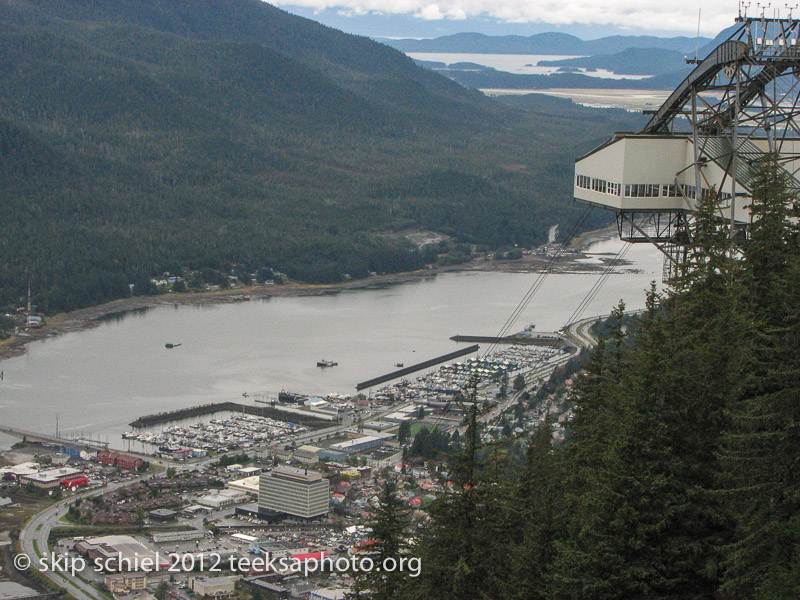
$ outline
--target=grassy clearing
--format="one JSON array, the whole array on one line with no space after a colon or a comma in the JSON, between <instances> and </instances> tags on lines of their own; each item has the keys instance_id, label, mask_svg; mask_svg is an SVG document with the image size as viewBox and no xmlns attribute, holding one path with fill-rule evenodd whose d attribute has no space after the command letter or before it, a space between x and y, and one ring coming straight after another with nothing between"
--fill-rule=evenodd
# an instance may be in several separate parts
<instances>
[{"instance_id":1,"label":"grassy clearing","mask_svg":"<svg viewBox=\"0 0 800 600\"><path fill-rule=\"evenodd\" d=\"M427 428L430 432L440 427L439 425L424 423L413 423L411 426L411 434L412 438L417 435L417 433L423 428Z\"/></svg>"}]
</instances>

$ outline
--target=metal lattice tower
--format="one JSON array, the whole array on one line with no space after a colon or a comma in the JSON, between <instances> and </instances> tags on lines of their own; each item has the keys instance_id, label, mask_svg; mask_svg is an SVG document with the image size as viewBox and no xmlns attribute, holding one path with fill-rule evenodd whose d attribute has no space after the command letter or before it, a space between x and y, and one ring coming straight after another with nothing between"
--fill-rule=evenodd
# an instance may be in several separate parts
<instances>
[{"instance_id":1,"label":"metal lattice tower","mask_svg":"<svg viewBox=\"0 0 800 600\"><path fill-rule=\"evenodd\" d=\"M665 278L674 273L674 267L684 261L691 234L690 224L700 198L716 195L720 223L729 226L731 233L745 234L750 220L749 204L756 163L768 153L775 155L786 176L790 190L800 196L800 20L793 18L768 18L763 15L759 18L739 17L734 32L703 59L690 61L697 66L675 89L639 133L620 134L576 161L575 199L615 211L620 238L626 241L654 243L665 255Z\"/></svg>"}]
</instances>

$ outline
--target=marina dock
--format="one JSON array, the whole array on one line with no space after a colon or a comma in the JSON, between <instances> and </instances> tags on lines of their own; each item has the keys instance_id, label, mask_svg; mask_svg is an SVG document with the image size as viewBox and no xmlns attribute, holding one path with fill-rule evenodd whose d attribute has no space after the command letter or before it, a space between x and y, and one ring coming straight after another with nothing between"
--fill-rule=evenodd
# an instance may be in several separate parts
<instances>
[{"instance_id":1,"label":"marina dock","mask_svg":"<svg viewBox=\"0 0 800 600\"><path fill-rule=\"evenodd\" d=\"M287 414L267 406L257 406L232 402L219 402L143 416L130 423L130 427L139 428L148 427L159 424L227 411L235 412L278 419L285 419ZM314 419L312 415L308 416L302 415L292 415L292 420L302 425L313 428L331 424L321 419Z\"/></svg>"}]
</instances>

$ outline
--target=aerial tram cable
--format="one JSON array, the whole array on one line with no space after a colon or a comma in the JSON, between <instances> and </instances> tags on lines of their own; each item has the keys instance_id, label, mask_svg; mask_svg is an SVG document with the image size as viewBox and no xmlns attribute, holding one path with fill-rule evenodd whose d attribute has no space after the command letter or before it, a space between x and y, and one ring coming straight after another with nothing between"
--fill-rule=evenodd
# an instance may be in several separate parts
<instances>
[{"instance_id":1,"label":"aerial tram cable","mask_svg":"<svg viewBox=\"0 0 800 600\"><path fill-rule=\"evenodd\" d=\"M567 247L592 210L592 206L588 205L571 228L558 251L552 256L529 289L512 312L496 336L498 338L505 336L518 318L528 305L533 297L541 287L545 279L558 259L562 256L564 248ZM459 396L463 397L471 385L476 385L471 382L458 392L454 401L466 415L466 407L462 401L458 399ZM449 409L449 403L433 424L434 429L440 425ZM492 342L483 354L484 357L489 355L498 347L498 342ZM544 359L539 359L530 370L535 370L540 366Z\"/></svg>"},{"instance_id":2,"label":"aerial tram cable","mask_svg":"<svg viewBox=\"0 0 800 600\"><path fill-rule=\"evenodd\" d=\"M564 325L564 329L579 319L583 313L596 296L608 278L614 270L624 258L632 244L626 243L618 252L589 291Z\"/></svg>"},{"instance_id":3,"label":"aerial tram cable","mask_svg":"<svg viewBox=\"0 0 800 600\"><path fill-rule=\"evenodd\" d=\"M565 331L567 327L578 319L595 298L609 277L624 258L633 244L626 243L618 252L563 325L560 331ZM453 401L460 407L465 419L469 416L470 411L477 411L477 386L479 382L471 379L456 395ZM519 314L527 305L540 286L544 278L552 266L555 260L551 260L528 291L523 299L509 318L501 331L501 335L505 334ZM449 411L450 403L448 403L431 425L431 431L435 431L441 425ZM561 249L568 244L577 229L583 222L590 211L586 210L570 231ZM524 373L533 373L547 361L542 356L531 366ZM463 400L467 398L471 400L469 410ZM495 342L490 348L496 347ZM560 251L554 258L560 255ZM476 416L480 416L480 410ZM484 356L489 355L488 351ZM502 414L498 412L498 417Z\"/></svg>"},{"instance_id":4,"label":"aerial tram cable","mask_svg":"<svg viewBox=\"0 0 800 600\"><path fill-rule=\"evenodd\" d=\"M573 225L564 241L559 249L550 259L503 325L495 337L500 338L504 337L508 332L521 314L527 307L531 300L541 287L544 281L554 265L562 255L564 249L572 240L577 231L587 218L592 209L592 206L588 206ZM483 354L483 356L488 356L496 349L498 342L496 341L491 343Z\"/></svg>"},{"instance_id":5,"label":"aerial tram cable","mask_svg":"<svg viewBox=\"0 0 800 600\"><path fill-rule=\"evenodd\" d=\"M626 243L618 252L589 291L587 293L570 316L565 322L561 330L565 330L569 325L577 320L594 299L602 288L608 278L622 261L633 244ZM544 357L537 360L533 365L526 370L527 374L534 372L538 369L546 362ZM441 416L439 416L434 424L434 428L438 427L447 411L447 406ZM466 416L468 410L462 401L455 400ZM468 386L461 390L462 397L467 392ZM471 398L475 403L475 397Z\"/></svg>"}]
</instances>

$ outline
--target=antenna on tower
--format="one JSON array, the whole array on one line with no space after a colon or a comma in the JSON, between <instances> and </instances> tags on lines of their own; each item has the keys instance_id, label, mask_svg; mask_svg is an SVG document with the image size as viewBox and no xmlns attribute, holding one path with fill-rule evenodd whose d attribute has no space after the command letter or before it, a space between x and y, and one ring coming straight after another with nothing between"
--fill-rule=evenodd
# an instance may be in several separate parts
<instances>
[{"instance_id":1,"label":"antenna on tower","mask_svg":"<svg viewBox=\"0 0 800 600\"><path fill-rule=\"evenodd\" d=\"M700 34L701 9L700 7L698 10L698 20L697 35L697 39L695 59L695 63L697 63L699 58Z\"/></svg>"}]
</instances>

